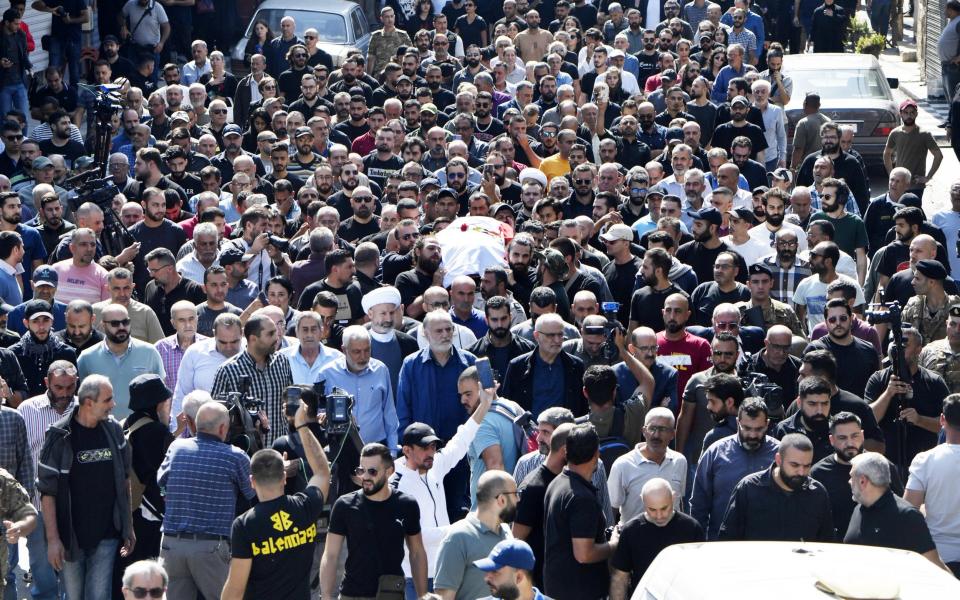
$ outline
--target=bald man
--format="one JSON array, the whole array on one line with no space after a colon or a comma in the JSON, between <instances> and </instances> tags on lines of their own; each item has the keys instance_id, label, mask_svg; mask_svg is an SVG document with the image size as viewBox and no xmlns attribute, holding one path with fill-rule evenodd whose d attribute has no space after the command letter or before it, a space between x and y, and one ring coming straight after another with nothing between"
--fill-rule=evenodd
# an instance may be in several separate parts
<instances>
[{"instance_id":1,"label":"bald man","mask_svg":"<svg viewBox=\"0 0 960 600\"><path fill-rule=\"evenodd\" d=\"M511 475L504 471L491 470L482 474L477 485L477 511L451 526L442 542L438 552L436 574L434 580L435 590L443 600L469 600L487 596L489 589L484 580L484 573L475 566L474 561L487 557L496 544L511 537L509 525L515 518L517 510L517 486Z\"/></svg>"},{"instance_id":2,"label":"bald man","mask_svg":"<svg viewBox=\"0 0 960 600\"><path fill-rule=\"evenodd\" d=\"M659 552L670 545L705 541L704 531L697 521L688 515L674 509L675 493L668 481L661 478L653 478L640 489L645 511L622 527L618 546L611 559L612 570L610 592L610 600L627 600L631 580L637 583Z\"/></svg>"},{"instance_id":3,"label":"bald man","mask_svg":"<svg viewBox=\"0 0 960 600\"><path fill-rule=\"evenodd\" d=\"M938 259L938 246L933 237L927 234L919 234L910 242L909 251L909 261L910 267L895 273L890 277L884 289L883 302L899 301L902 308L910 298L916 294L912 285L913 269L918 261L928 259L933 260ZM953 278L948 276L944 281L944 289L947 294L955 295L959 293L957 284Z\"/></svg>"}]
</instances>

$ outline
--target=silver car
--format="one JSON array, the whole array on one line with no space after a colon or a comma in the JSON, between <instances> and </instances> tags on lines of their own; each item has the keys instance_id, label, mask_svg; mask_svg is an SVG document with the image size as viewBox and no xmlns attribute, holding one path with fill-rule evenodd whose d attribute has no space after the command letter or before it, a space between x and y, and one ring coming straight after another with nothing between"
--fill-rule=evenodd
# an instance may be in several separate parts
<instances>
[{"instance_id":1,"label":"silver car","mask_svg":"<svg viewBox=\"0 0 960 600\"><path fill-rule=\"evenodd\" d=\"M332 56L335 67L341 65L349 50L357 49L366 55L371 33L367 18L361 6L354 2L343 0L266 0L258 6L249 23L244 35L233 48L231 55L232 61L243 62L246 45L252 34L254 24L261 19L267 22L276 36L279 32L281 19L287 16L294 17L297 36L302 39L304 31L309 28L317 29L319 36L318 47Z\"/></svg>"},{"instance_id":2,"label":"silver car","mask_svg":"<svg viewBox=\"0 0 960 600\"><path fill-rule=\"evenodd\" d=\"M886 78L877 59L871 55L857 54L812 54L785 55L782 71L793 79L793 90L790 103L786 107L788 122L788 137L791 142L797 124L803 116L803 102L809 92L819 93L821 100L821 111L837 123L854 126L855 132L855 149L866 158L874 158L882 156L887 137L894 128L900 125L898 106L893 97L891 89L898 87L898 79Z\"/></svg>"}]
</instances>

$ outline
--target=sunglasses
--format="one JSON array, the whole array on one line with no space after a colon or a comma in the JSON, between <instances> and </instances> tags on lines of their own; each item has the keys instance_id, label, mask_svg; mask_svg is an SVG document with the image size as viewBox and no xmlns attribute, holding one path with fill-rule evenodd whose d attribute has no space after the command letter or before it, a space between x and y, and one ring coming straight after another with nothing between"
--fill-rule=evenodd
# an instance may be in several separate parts
<instances>
[{"instance_id":1,"label":"sunglasses","mask_svg":"<svg viewBox=\"0 0 960 600\"><path fill-rule=\"evenodd\" d=\"M372 477L376 477L379 474L380 470L376 468L371 467L367 468L359 467L354 468L354 475L361 476L366 473Z\"/></svg>"},{"instance_id":2,"label":"sunglasses","mask_svg":"<svg viewBox=\"0 0 960 600\"><path fill-rule=\"evenodd\" d=\"M113 320L103 320L102 322L116 328L117 327L128 327L131 323L131 321L128 317L127 319Z\"/></svg>"},{"instance_id":3,"label":"sunglasses","mask_svg":"<svg viewBox=\"0 0 960 600\"><path fill-rule=\"evenodd\" d=\"M134 588L127 588L132 592L134 597L140 599L146 598L148 595L152 598L162 598L166 589L162 587L148 588L136 587Z\"/></svg>"},{"instance_id":4,"label":"sunglasses","mask_svg":"<svg viewBox=\"0 0 960 600\"><path fill-rule=\"evenodd\" d=\"M447 176L448 179L464 179L466 178L466 174L462 173L448 173Z\"/></svg>"},{"instance_id":5,"label":"sunglasses","mask_svg":"<svg viewBox=\"0 0 960 600\"><path fill-rule=\"evenodd\" d=\"M11 135L7 136L4 136L5 139L9 141L21 141L25 138L24 137L23 135Z\"/></svg>"},{"instance_id":6,"label":"sunglasses","mask_svg":"<svg viewBox=\"0 0 960 600\"><path fill-rule=\"evenodd\" d=\"M353 196L353 200L359 203L371 203L374 201L373 197L359 197Z\"/></svg>"},{"instance_id":7,"label":"sunglasses","mask_svg":"<svg viewBox=\"0 0 960 600\"><path fill-rule=\"evenodd\" d=\"M849 321L849 316L845 315L841 315L839 316L835 316L827 318L827 322L833 324L838 322L845 323Z\"/></svg>"},{"instance_id":8,"label":"sunglasses","mask_svg":"<svg viewBox=\"0 0 960 600\"><path fill-rule=\"evenodd\" d=\"M578 185L588 185L592 184L592 179L576 179L575 178L574 183Z\"/></svg>"},{"instance_id":9,"label":"sunglasses","mask_svg":"<svg viewBox=\"0 0 960 600\"><path fill-rule=\"evenodd\" d=\"M228 113L228 109L216 109L210 111L211 114L224 115Z\"/></svg>"}]
</instances>

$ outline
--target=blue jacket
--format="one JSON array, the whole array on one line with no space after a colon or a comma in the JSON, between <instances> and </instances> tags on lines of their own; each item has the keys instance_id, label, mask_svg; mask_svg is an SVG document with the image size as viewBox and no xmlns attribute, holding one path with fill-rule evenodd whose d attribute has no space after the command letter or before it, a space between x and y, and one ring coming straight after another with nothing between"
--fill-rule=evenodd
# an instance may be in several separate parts
<instances>
[{"instance_id":1,"label":"blue jacket","mask_svg":"<svg viewBox=\"0 0 960 600\"><path fill-rule=\"evenodd\" d=\"M468 414L461 404L454 380L452 387L441 389L438 384L439 366L434 360L430 349L426 348L407 357L404 361L400 371L397 389L397 415L399 423L398 432L401 439L404 430L410 423L421 422L432 426L439 437L448 441L456 432L458 427L466 421ZM457 376L476 362L476 357L469 352L452 348L447 366L453 366Z\"/></svg>"},{"instance_id":2,"label":"blue jacket","mask_svg":"<svg viewBox=\"0 0 960 600\"><path fill-rule=\"evenodd\" d=\"M727 101L727 91L730 80L736 77L743 77L746 72L747 63L745 61L739 72L735 70L729 64L723 67L718 74L714 83L710 98L711 101L718 105L722 104Z\"/></svg>"},{"instance_id":3,"label":"blue jacket","mask_svg":"<svg viewBox=\"0 0 960 600\"><path fill-rule=\"evenodd\" d=\"M676 415L679 410L677 371L671 367L655 362L651 370L654 380L654 398L649 402L651 407L660 406L663 399L669 398L669 407ZM624 362L620 362L613 366L617 379L617 405L624 405L629 401L637 387L638 383Z\"/></svg>"},{"instance_id":4,"label":"blue jacket","mask_svg":"<svg viewBox=\"0 0 960 600\"><path fill-rule=\"evenodd\" d=\"M716 540L726 512L730 497L738 483L746 476L766 469L773 463L775 454L779 446L779 441L767 435L761 448L752 452L746 450L741 444L737 434L716 442L705 451L701 457L696 472L691 500L691 514L701 525L707 533L707 540Z\"/></svg>"}]
</instances>

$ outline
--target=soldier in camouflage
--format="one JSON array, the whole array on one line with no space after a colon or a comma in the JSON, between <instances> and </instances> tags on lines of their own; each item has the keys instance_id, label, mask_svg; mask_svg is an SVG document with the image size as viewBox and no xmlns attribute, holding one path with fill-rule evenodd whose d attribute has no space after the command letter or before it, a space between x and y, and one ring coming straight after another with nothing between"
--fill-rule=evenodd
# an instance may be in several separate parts
<instances>
[{"instance_id":1,"label":"soldier in camouflage","mask_svg":"<svg viewBox=\"0 0 960 600\"><path fill-rule=\"evenodd\" d=\"M392 7L387 6L380 10L380 17L383 28L372 33L368 49L366 66L367 72L376 76L377 72L383 69L389 62L397 62L395 56L398 48L402 46L413 46L412 42L407 32L396 28L396 13Z\"/></svg>"},{"instance_id":2,"label":"soldier in camouflage","mask_svg":"<svg viewBox=\"0 0 960 600\"><path fill-rule=\"evenodd\" d=\"M741 325L762 326L765 331L774 325L783 325L790 329L794 336L806 337L795 311L787 304L774 300L770 296L773 280L772 272L769 267L761 263L756 263L750 266L748 284L751 294L750 300L738 302L734 305L739 309L742 316ZM757 318L757 314L755 309L759 309L761 318Z\"/></svg>"},{"instance_id":3,"label":"soldier in camouflage","mask_svg":"<svg viewBox=\"0 0 960 600\"><path fill-rule=\"evenodd\" d=\"M6 543L0 542L0 596L2 596L9 566L8 561L8 544L17 544L20 538L29 535L36 526L37 511L31 503L26 491L8 471L0 468L0 519L2 519Z\"/></svg>"},{"instance_id":4,"label":"soldier in camouflage","mask_svg":"<svg viewBox=\"0 0 960 600\"><path fill-rule=\"evenodd\" d=\"M946 335L948 313L951 306L960 302L960 296L948 295L944 290L944 281L947 276L946 269L938 260L924 259L916 263L912 284L917 295L911 298L903 309L902 318L904 325L910 325L917 329L926 341L931 342L943 339Z\"/></svg>"},{"instance_id":5,"label":"soldier in camouflage","mask_svg":"<svg viewBox=\"0 0 960 600\"><path fill-rule=\"evenodd\" d=\"M950 307L946 325L946 337L928 344L922 351L919 357L919 363L921 367L928 369L937 373L945 380L951 393L960 393L960 304L955 304Z\"/></svg>"}]
</instances>

